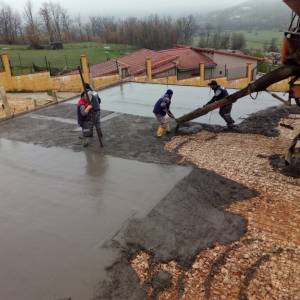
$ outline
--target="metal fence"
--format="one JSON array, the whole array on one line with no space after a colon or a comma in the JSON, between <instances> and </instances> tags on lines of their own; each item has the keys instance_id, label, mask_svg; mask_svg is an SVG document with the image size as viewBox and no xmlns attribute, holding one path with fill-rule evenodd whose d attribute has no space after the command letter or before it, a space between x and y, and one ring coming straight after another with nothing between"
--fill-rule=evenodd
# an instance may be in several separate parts
<instances>
[{"instance_id":1,"label":"metal fence","mask_svg":"<svg viewBox=\"0 0 300 300\"><path fill-rule=\"evenodd\" d=\"M265 62L259 62L257 68L257 72L260 73L268 73L279 67L279 65L276 65Z\"/></svg>"},{"instance_id":2,"label":"metal fence","mask_svg":"<svg viewBox=\"0 0 300 300\"><path fill-rule=\"evenodd\" d=\"M0 57L0 72L3 72L4 71L4 67L2 59L2 57Z\"/></svg>"},{"instance_id":3,"label":"metal fence","mask_svg":"<svg viewBox=\"0 0 300 300\"><path fill-rule=\"evenodd\" d=\"M51 76L62 75L76 69L79 64L80 66L80 58L73 58L66 55L62 56L58 56L54 58L47 56L36 56L38 57L27 56L20 54L10 54L10 64L13 75L22 75L39 72L49 71Z\"/></svg>"},{"instance_id":4,"label":"metal fence","mask_svg":"<svg viewBox=\"0 0 300 300\"><path fill-rule=\"evenodd\" d=\"M226 65L222 65L224 66L217 66L213 68L206 68L205 71L204 76L205 80L215 79L218 78L222 77L226 77Z\"/></svg>"},{"instance_id":5,"label":"metal fence","mask_svg":"<svg viewBox=\"0 0 300 300\"><path fill-rule=\"evenodd\" d=\"M241 66L243 67L238 67L228 68L227 71L227 77L230 81L231 80L242 78L245 78L247 75L247 67L245 66Z\"/></svg>"}]
</instances>

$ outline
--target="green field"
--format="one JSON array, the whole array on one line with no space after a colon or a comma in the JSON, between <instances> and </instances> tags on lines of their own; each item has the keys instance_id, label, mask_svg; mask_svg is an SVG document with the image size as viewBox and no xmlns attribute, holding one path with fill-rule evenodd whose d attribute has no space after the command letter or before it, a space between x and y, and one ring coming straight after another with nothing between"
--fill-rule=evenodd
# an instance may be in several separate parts
<instances>
[{"instance_id":1,"label":"green field","mask_svg":"<svg viewBox=\"0 0 300 300\"><path fill-rule=\"evenodd\" d=\"M85 42L81 43L74 43L64 44L64 50L30 50L27 45L6 45L0 44L0 52L8 52L12 68L15 75L31 73L33 64L37 65L38 67L45 68L50 66L50 69L68 70L76 68L79 64L81 54L87 54L89 64L96 64L107 60L125 55L133 51L133 47L126 45L106 44L102 44L94 42Z\"/></svg>"},{"instance_id":2,"label":"green field","mask_svg":"<svg viewBox=\"0 0 300 300\"><path fill-rule=\"evenodd\" d=\"M226 33L243 33L245 37L246 43L246 48L249 50L253 49L256 50L264 50L264 46L267 42L269 47L272 39L272 38L276 38L277 40L277 46L280 50L284 33L278 30L270 31L272 30L266 31L258 31L254 30L250 31L243 30L245 31L241 31L235 30L237 31L226 31ZM199 40L199 36L196 36L193 41L193 45L198 46Z\"/></svg>"},{"instance_id":3,"label":"green field","mask_svg":"<svg viewBox=\"0 0 300 300\"><path fill-rule=\"evenodd\" d=\"M244 34L247 44L247 49L259 49L263 50L264 49L264 45L267 41L269 44L267 45L270 45L272 38L276 38L277 40L277 45L280 49L284 33L282 32L277 31L279 30L273 31L258 31L255 30L251 31L236 31L234 32L242 33Z\"/></svg>"}]
</instances>

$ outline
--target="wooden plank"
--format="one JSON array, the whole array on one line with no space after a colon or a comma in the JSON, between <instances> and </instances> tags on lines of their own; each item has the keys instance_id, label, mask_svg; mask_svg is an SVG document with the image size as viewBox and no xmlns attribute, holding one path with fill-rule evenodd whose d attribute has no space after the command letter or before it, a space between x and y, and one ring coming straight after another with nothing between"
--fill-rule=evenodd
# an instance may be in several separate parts
<instances>
[{"instance_id":1,"label":"wooden plank","mask_svg":"<svg viewBox=\"0 0 300 300\"><path fill-rule=\"evenodd\" d=\"M13 117L12 116L12 114L10 106L8 102L6 93L3 87L0 87L0 94L2 102L4 107L4 111L7 118Z\"/></svg>"}]
</instances>

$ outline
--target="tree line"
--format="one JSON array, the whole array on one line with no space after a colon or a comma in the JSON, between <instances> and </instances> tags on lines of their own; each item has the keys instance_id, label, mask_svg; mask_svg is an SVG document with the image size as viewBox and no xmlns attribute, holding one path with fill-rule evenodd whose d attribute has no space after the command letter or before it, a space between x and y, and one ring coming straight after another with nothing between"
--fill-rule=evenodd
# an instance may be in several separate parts
<instances>
[{"instance_id":1,"label":"tree line","mask_svg":"<svg viewBox=\"0 0 300 300\"><path fill-rule=\"evenodd\" d=\"M28 44L33 48L42 48L43 45L55 42L73 42L96 41L106 43L126 44L138 47L143 47L153 49L162 49L172 47L176 44L195 44L195 39L198 46L207 48L241 50L250 54L263 55L256 50L247 49L247 42L243 33L231 33L225 30L219 25L213 25L209 23L202 23L192 15L175 18L153 15L142 18L130 17L119 19L113 17L91 16L83 21L82 17L79 15L75 17L71 16L68 11L58 3L52 2L45 2L39 7L34 7L30 0L24 6L22 13L19 13L9 5L0 5L0 43L11 44ZM270 44L266 42L263 48L264 52L270 51L275 52L279 50L276 46L277 41L273 39Z\"/></svg>"},{"instance_id":2,"label":"tree line","mask_svg":"<svg viewBox=\"0 0 300 300\"><path fill-rule=\"evenodd\" d=\"M153 15L143 18L130 17L123 19L117 19L113 17L92 16L87 20L83 21L80 15L72 17L67 10L58 3L50 2L43 3L38 9L34 9L32 2L30 0L26 3L21 15L8 4L0 6L0 42L7 44L22 44L26 43L30 44L32 48L39 48L42 44L46 44L54 42L66 42L97 41L109 43L119 43L132 45L142 47L157 49L171 47L175 44L182 43L186 44L190 43L198 28L196 20L193 15L176 18L166 17L161 17L157 15Z\"/></svg>"}]
</instances>

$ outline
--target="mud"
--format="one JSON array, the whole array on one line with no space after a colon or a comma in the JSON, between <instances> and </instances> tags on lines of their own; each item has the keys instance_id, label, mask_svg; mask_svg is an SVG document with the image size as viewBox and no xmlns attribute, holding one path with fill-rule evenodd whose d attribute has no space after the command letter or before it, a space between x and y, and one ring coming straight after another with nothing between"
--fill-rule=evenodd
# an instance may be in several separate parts
<instances>
[{"instance_id":1,"label":"mud","mask_svg":"<svg viewBox=\"0 0 300 300\"><path fill-rule=\"evenodd\" d=\"M300 178L300 159L298 158L293 158L292 164L287 166L285 163L285 159L284 156L280 155L273 155L269 157L269 160L270 164L275 171L277 171L286 176L288 176L296 178Z\"/></svg>"}]
</instances>

